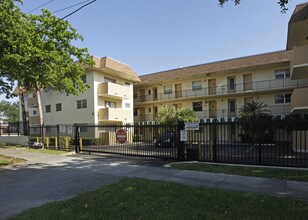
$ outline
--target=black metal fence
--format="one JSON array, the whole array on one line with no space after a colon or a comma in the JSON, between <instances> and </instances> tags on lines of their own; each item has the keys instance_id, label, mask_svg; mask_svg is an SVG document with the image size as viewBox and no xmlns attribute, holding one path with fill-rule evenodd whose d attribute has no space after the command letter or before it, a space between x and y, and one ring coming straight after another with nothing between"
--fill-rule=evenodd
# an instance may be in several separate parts
<instances>
[{"instance_id":1,"label":"black metal fence","mask_svg":"<svg viewBox=\"0 0 308 220\"><path fill-rule=\"evenodd\" d=\"M7 122L9 123L4 122L0 122L0 136L15 136L24 135L28 135L29 131L29 124L27 121L26 123L20 122Z\"/></svg>"},{"instance_id":2,"label":"black metal fence","mask_svg":"<svg viewBox=\"0 0 308 220\"><path fill-rule=\"evenodd\" d=\"M172 125L145 124L135 125L87 125L83 124L79 125L62 125L39 127L30 127L31 141L41 142L42 134L44 134L45 148L63 150L75 150L76 152L91 153L99 153L113 155L120 155L134 157L157 158L175 160L193 160L224 163L251 164L275 166L308 167L308 120L295 120L288 119L284 120L262 121L256 121L252 123L242 123L238 121L225 121L223 120L200 123L197 130L190 130L182 124Z\"/></svg>"}]
</instances>

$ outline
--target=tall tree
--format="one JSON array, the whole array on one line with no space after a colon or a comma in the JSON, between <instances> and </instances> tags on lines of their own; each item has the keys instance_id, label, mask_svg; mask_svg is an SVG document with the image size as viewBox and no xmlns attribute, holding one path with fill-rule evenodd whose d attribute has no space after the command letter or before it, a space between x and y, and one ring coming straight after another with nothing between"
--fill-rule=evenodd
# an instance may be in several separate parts
<instances>
[{"instance_id":1,"label":"tall tree","mask_svg":"<svg viewBox=\"0 0 308 220\"><path fill-rule=\"evenodd\" d=\"M276 3L280 5L281 9L281 13L285 13L288 9L286 7L287 3L288 5L288 0L280 0ZM227 2L230 0L219 0L218 1L220 6L222 6ZM241 0L231 0L236 5L240 4Z\"/></svg>"},{"instance_id":2,"label":"tall tree","mask_svg":"<svg viewBox=\"0 0 308 220\"><path fill-rule=\"evenodd\" d=\"M4 101L4 100L0 102L0 113L3 118L4 119L8 122L18 122L19 118L19 106L18 102L14 102L12 103L8 101Z\"/></svg>"}]
</instances>

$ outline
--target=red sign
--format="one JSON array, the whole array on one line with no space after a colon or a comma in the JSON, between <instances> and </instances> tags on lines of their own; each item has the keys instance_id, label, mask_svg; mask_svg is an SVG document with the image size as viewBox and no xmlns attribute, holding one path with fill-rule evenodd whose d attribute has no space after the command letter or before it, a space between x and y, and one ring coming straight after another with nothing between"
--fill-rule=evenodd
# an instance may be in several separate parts
<instances>
[{"instance_id":1,"label":"red sign","mask_svg":"<svg viewBox=\"0 0 308 220\"><path fill-rule=\"evenodd\" d=\"M124 144L127 140L127 134L126 130L122 129L120 129L116 131L116 139L120 144Z\"/></svg>"}]
</instances>

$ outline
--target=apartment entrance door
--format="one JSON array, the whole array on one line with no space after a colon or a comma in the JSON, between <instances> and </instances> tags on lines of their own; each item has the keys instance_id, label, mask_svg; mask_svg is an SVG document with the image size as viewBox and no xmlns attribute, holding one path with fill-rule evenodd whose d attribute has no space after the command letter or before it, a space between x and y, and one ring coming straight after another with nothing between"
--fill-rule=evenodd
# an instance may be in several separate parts
<instances>
[{"instance_id":1,"label":"apartment entrance door","mask_svg":"<svg viewBox=\"0 0 308 220\"><path fill-rule=\"evenodd\" d=\"M253 88L252 83L252 74L245 74L244 76L243 74L244 87L244 91L248 91L253 89L252 86Z\"/></svg>"},{"instance_id":2,"label":"apartment entrance door","mask_svg":"<svg viewBox=\"0 0 308 220\"><path fill-rule=\"evenodd\" d=\"M182 84L175 84L175 98L181 98L182 96Z\"/></svg>"},{"instance_id":3,"label":"apartment entrance door","mask_svg":"<svg viewBox=\"0 0 308 220\"><path fill-rule=\"evenodd\" d=\"M216 118L217 116L217 104L216 100L212 101L209 101L209 116L212 118Z\"/></svg>"},{"instance_id":4,"label":"apartment entrance door","mask_svg":"<svg viewBox=\"0 0 308 220\"><path fill-rule=\"evenodd\" d=\"M158 90L156 86L154 89L153 87L153 101L156 101L158 98Z\"/></svg>"},{"instance_id":5,"label":"apartment entrance door","mask_svg":"<svg viewBox=\"0 0 308 220\"><path fill-rule=\"evenodd\" d=\"M216 94L216 79L212 79L208 80L209 95L213 95Z\"/></svg>"},{"instance_id":6,"label":"apartment entrance door","mask_svg":"<svg viewBox=\"0 0 308 220\"><path fill-rule=\"evenodd\" d=\"M140 102L144 102L145 100L145 89L140 89L139 93L140 95Z\"/></svg>"},{"instance_id":7,"label":"apartment entrance door","mask_svg":"<svg viewBox=\"0 0 308 220\"><path fill-rule=\"evenodd\" d=\"M145 121L146 120L145 115L145 107L140 107L140 121Z\"/></svg>"}]
</instances>

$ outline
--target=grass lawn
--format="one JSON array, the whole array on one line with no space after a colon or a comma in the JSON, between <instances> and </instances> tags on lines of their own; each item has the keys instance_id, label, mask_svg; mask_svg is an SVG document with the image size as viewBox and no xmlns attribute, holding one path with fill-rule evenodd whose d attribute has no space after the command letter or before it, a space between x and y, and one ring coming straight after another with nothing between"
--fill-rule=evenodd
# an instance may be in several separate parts
<instances>
[{"instance_id":1,"label":"grass lawn","mask_svg":"<svg viewBox=\"0 0 308 220\"><path fill-rule=\"evenodd\" d=\"M2 155L0 155L0 167L3 166L15 164L20 163L25 161L25 160L18 158L11 157Z\"/></svg>"},{"instance_id":2,"label":"grass lawn","mask_svg":"<svg viewBox=\"0 0 308 220\"><path fill-rule=\"evenodd\" d=\"M240 192L236 192L198 187L186 186L178 184L147 180L143 179L126 179L115 184L107 186L95 191L82 194L70 200L51 203L37 208L30 209L18 215L14 219L29 219L33 220L50 219L156 219L256 219L308 219L308 203L289 199Z\"/></svg>"},{"instance_id":3,"label":"grass lawn","mask_svg":"<svg viewBox=\"0 0 308 220\"><path fill-rule=\"evenodd\" d=\"M296 170L272 168L250 167L239 166L225 165L220 165L201 163L180 163L176 164L172 164L171 167L175 169L188 170L192 170L210 172L241 175L246 176L251 176L271 178L284 179L289 180L304 181L308 181L308 171L304 170Z\"/></svg>"}]
</instances>

